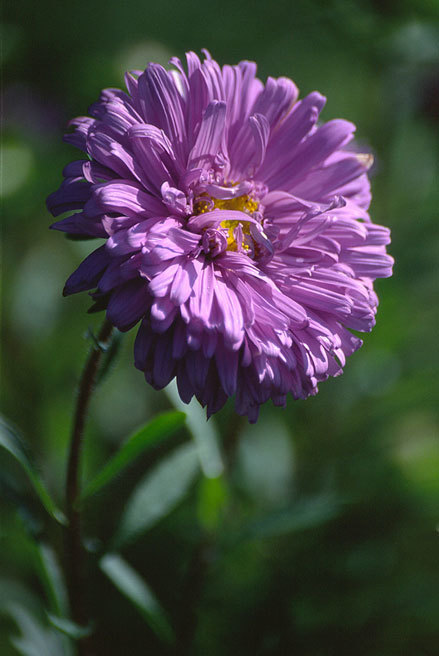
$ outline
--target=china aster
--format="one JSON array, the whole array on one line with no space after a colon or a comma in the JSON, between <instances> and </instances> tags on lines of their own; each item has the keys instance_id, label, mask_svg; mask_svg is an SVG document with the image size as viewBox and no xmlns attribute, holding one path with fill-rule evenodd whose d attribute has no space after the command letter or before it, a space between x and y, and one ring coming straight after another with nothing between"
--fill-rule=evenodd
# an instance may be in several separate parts
<instances>
[{"instance_id":1,"label":"china aster","mask_svg":"<svg viewBox=\"0 0 439 656\"><path fill-rule=\"evenodd\" d=\"M345 120L318 121L326 99L316 91L299 100L297 87L289 78L268 78L264 85L256 76L256 64L246 61L221 67L206 51L204 62L194 53L187 53L187 71L178 59L172 59L173 71L156 64L126 75L127 92L108 88L90 108L90 116L72 120L73 131L64 140L84 151L85 157L66 166L62 186L47 199L53 216L72 212L51 227L78 236L105 239L66 281L65 295L91 289L95 309L105 309L109 321L123 332L140 323L135 344L135 364L154 388L163 388L176 376L180 397L187 403L194 395L211 416L234 394L237 412L256 422L260 405L269 400L283 406L289 393L297 400L316 393L318 382L341 373L346 360L363 342L348 330L369 331L373 328L378 301L372 285L376 278L391 276L392 259L386 252L390 230L372 222L369 216L370 188L367 173L372 157L358 153L351 143L356 126Z\"/></svg>"}]
</instances>

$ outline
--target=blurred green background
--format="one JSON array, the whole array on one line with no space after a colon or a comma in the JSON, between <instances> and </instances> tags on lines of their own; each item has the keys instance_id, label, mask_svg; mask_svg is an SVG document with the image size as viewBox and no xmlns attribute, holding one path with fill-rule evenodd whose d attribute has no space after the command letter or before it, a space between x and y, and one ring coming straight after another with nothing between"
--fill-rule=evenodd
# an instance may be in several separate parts
<instances>
[{"instance_id":1,"label":"blurred green background","mask_svg":"<svg viewBox=\"0 0 439 656\"><path fill-rule=\"evenodd\" d=\"M147 581L181 634L181 652L200 656L249 655L352 656L433 656L439 653L439 451L438 428L438 244L439 6L437 0L310 0L259 2L228 0L197 1L79 0L71 4L46 0L7 0L2 28L3 60L3 330L2 413L20 428L53 495L62 505L66 455L75 387L89 344L84 336L89 325L96 331L102 318L85 314L90 302L86 295L62 299L63 281L92 247L89 242L75 242L47 229L51 221L44 198L60 184L62 167L79 154L60 140L68 119L85 113L104 86L122 86L122 72L206 46L221 64L250 59L258 62L260 77L287 75L295 80L303 95L316 88L329 98L322 118L344 117L357 124L357 139L375 153L372 219L393 229L391 252L396 260L394 278L377 282L380 305L376 327L347 365L343 377L322 384L317 398L289 404L285 411L264 406L258 425L239 427L228 405L215 420L230 446L234 435L236 451L226 482L216 487L197 475L183 498L168 514L123 549L123 556ZM36 572L30 532L62 551L59 530L45 519L20 468L7 453L0 453L0 653L5 656L20 654L9 640L20 632L6 608L14 601L44 624L45 593ZM151 391L132 363L133 334L128 334L112 372L96 392L87 431L84 477L94 473L134 428L171 404L165 395ZM92 563L89 583L100 654L168 654L152 629ZM156 447L94 500L86 515L86 531L100 552L113 534L130 493L163 454ZM218 496L225 495L218 530L210 531ZM35 656L65 653L36 646Z\"/></svg>"}]
</instances>

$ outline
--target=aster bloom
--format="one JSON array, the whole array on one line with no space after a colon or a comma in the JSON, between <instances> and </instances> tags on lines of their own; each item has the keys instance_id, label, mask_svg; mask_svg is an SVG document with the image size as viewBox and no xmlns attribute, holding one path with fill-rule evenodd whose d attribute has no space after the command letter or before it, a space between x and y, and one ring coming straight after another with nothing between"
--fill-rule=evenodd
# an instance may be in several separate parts
<instances>
[{"instance_id":1,"label":"aster bloom","mask_svg":"<svg viewBox=\"0 0 439 656\"><path fill-rule=\"evenodd\" d=\"M370 190L367 173L372 157L357 153L350 144L356 126L343 119L317 123L326 99L316 91L299 101L296 85L288 78L268 78L265 85L256 77L256 64L247 61L221 68L206 51L202 63L195 53L187 53L187 71L175 57L171 72L156 64L126 75L127 92L107 88L89 111L91 117L80 117L71 122L75 130L64 139L86 153L86 158L67 164L60 188L48 198L48 207L54 216L74 211L51 227L78 236L103 238L106 242L88 256L66 282L65 295L92 289L93 310L105 309L110 322L123 332L140 322L135 344L135 364L154 388L161 389L175 377L182 400L188 403L194 394L210 415L220 409L229 397L235 395L236 411L256 422L260 405L270 399L277 405L284 405L289 392L296 400L316 393L318 382L340 374L347 358L363 343L348 330L370 331L374 324L378 300L372 286L376 278L391 276L392 260L384 248L389 242L389 229L372 223L368 213Z\"/></svg>"}]
</instances>

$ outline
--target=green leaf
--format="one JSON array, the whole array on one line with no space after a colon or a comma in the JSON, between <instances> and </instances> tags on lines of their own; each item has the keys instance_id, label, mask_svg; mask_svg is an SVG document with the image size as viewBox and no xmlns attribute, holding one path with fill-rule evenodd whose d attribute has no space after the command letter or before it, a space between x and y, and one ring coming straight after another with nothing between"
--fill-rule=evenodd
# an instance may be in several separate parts
<instances>
[{"instance_id":1,"label":"green leaf","mask_svg":"<svg viewBox=\"0 0 439 656\"><path fill-rule=\"evenodd\" d=\"M36 593L18 580L1 577L0 580L0 613L9 612L10 606L13 604L24 608L33 615L38 615L41 609L41 595Z\"/></svg>"},{"instance_id":2,"label":"green leaf","mask_svg":"<svg viewBox=\"0 0 439 656\"><path fill-rule=\"evenodd\" d=\"M40 577L45 588L50 607L56 615L64 616L68 614L68 600L67 591L62 572L55 553L49 545L42 543L37 543L36 549L38 568Z\"/></svg>"},{"instance_id":3,"label":"green leaf","mask_svg":"<svg viewBox=\"0 0 439 656\"><path fill-rule=\"evenodd\" d=\"M9 604L7 610L16 623L21 632L20 637L12 637L11 641L18 652L24 656L68 656L71 652L63 637L59 635L49 628L44 626L38 621L25 609L17 604Z\"/></svg>"},{"instance_id":4,"label":"green leaf","mask_svg":"<svg viewBox=\"0 0 439 656\"><path fill-rule=\"evenodd\" d=\"M136 571L117 553L108 553L100 561L100 566L102 570L117 588L138 610L144 618L152 630L164 641L169 642L173 641L173 631L165 612L149 587Z\"/></svg>"},{"instance_id":5,"label":"green leaf","mask_svg":"<svg viewBox=\"0 0 439 656\"><path fill-rule=\"evenodd\" d=\"M215 531L219 526L223 513L227 497L227 488L223 477L213 478L204 477L200 482L198 501L198 517L201 524L206 531Z\"/></svg>"},{"instance_id":6,"label":"green leaf","mask_svg":"<svg viewBox=\"0 0 439 656\"><path fill-rule=\"evenodd\" d=\"M194 439L197 449L201 467L204 475L209 478L216 478L222 474L224 467L219 447L219 440L217 428L213 419L206 420L205 412L201 407L198 402L194 399L188 404L183 403L180 398L175 380L174 380L164 390L169 399L175 408L185 412L187 427Z\"/></svg>"},{"instance_id":7,"label":"green leaf","mask_svg":"<svg viewBox=\"0 0 439 656\"><path fill-rule=\"evenodd\" d=\"M9 452L22 466L40 499L43 505L51 516L58 522L62 524L66 524L66 519L64 515L52 499L34 466L22 443L15 430L0 417L0 446Z\"/></svg>"},{"instance_id":8,"label":"green leaf","mask_svg":"<svg viewBox=\"0 0 439 656\"><path fill-rule=\"evenodd\" d=\"M339 514L340 508L340 503L335 501L331 496L324 495L299 501L290 508L277 512L271 513L264 517L257 520L244 528L240 534L240 539L256 539L280 536L310 529L325 523L333 519Z\"/></svg>"},{"instance_id":9,"label":"green leaf","mask_svg":"<svg viewBox=\"0 0 439 656\"><path fill-rule=\"evenodd\" d=\"M22 526L25 530L28 537L34 541L39 539L44 528L44 522L41 516L40 505L35 503L35 498L19 488L20 484L16 479L15 467L7 471L4 470L0 471L0 497L6 505L11 505L16 515L21 521Z\"/></svg>"},{"instance_id":10,"label":"green leaf","mask_svg":"<svg viewBox=\"0 0 439 656\"><path fill-rule=\"evenodd\" d=\"M164 438L184 425L185 417L184 413L176 411L171 411L163 414L156 417L151 421L143 426L138 430L124 443L120 449L95 477L91 480L85 488L82 494L81 501L94 494L107 484L138 456L143 451Z\"/></svg>"},{"instance_id":11,"label":"green leaf","mask_svg":"<svg viewBox=\"0 0 439 656\"><path fill-rule=\"evenodd\" d=\"M263 416L256 425L247 425L241 434L237 448L237 462L239 474L240 486L256 500L261 502L266 507L279 508L286 504L291 498L291 493L294 488L294 453L290 434L284 422L277 416Z\"/></svg>"},{"instance_id":12,"label":"green leaf","mask_svg":"<svg viewBox=\"0 0 439 656\"><path fill-rule=\"evenodd\" d=\"M169 513L178 503L188 490L199 468L197 452L194 444L185 444L174 451L143 478L134 491L128 502L118 530L114 539L114 544L119 546L131 540L139 535Z\"/></svg>"},{"instance_id":13,"label":"green leaf","mask_svg":"<svg viewBox=\"0 0 439 656\"><path fill-rule=\"evenodd\" d=\"M88 636L92 634L92 626L85 627L81 626L70 620L64 617L59 617L47 611L47 616L49 621L52 626L65 635L75 640L79 640Z\"/></svg>"}]
</instances>

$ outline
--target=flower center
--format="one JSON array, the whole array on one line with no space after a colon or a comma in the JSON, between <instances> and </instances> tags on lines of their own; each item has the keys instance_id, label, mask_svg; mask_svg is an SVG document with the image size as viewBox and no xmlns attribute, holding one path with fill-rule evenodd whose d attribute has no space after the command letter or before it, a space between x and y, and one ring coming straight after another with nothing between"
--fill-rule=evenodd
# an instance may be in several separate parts
<instances>
[{"instance_id":1,"label":"flower center","mask_svg":"<svg viewBox=\"0 0 439 656\"><path fill-rule=\"evenodd\" d=\"M258 202L247 195L226 199L220 199L212 197L206 194L202 194L197 200L194 206L194 213L198 215L212 211L215 209L240 211L247 214L251 214L257 211L259 206ZM240 233L242 241L240 245L241 249L245 251L249 251L250 247L249 243L251 239L250 226L250 222L234 220L225 220L220 223L220 227L227 230L227 250L234 251L239 250L237 240L237 228L241 227Z\"/></svg>"}]
</instances>

